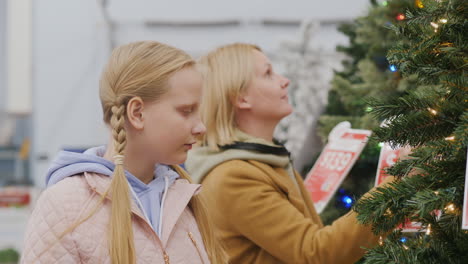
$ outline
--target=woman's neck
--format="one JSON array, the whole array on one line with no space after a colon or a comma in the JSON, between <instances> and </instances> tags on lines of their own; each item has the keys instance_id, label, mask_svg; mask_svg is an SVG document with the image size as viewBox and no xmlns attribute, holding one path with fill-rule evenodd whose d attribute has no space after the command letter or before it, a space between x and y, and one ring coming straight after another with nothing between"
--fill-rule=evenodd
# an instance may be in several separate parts
<instances>
[{"instance_id":1,"label":"woman's neck","mask_svg":"<svg viewBox=\"0 0 468 264\"><path fill-rule=\"evenodd\" d=\"M252 136L259 138L264 139L270 142L274 141L273 140L273 136L275 128L277 124L277 122L268 122L256 120L252 119L254 118L245 117L241 117L237 119L237 125L240 130Z\"/></svg>"},{"instance_id":2,"label":"woman's neck","mask_svg":"<svg viewBox=\"0 0 468 264\"><path fill-rule=\"evenodd\" d=\"M124 168L129 172L136 177L141 181L146 184L150 183L154 178L154 172L155 164L148 162L145 157L139 157L137 153L133 152L131 147L127 145L125 150L124 157ZM106 151L102 157L114 163L114 157L116 153L114 149L113 141L111 140L107 146Z\"/></svg>"}]
</instances>

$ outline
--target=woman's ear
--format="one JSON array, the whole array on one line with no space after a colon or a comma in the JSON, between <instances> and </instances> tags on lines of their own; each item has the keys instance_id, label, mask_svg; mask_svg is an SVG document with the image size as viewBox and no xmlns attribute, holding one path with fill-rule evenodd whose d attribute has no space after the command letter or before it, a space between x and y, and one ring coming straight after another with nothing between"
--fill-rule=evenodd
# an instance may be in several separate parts
<instances>
[{"instance_id":1,"label":"woman's ear","mask_svg":"<svg viewBox=\"0 0 468 264\"><path fill-rule=\"evenodd\" d=\"M251 101L251 96L247 93L242 93L234 100L234 104L237 109L243 110L247 110L251 109L252 106Z\"/></svg>"},{"instance_id":2,"label":"woman's ear","mask_svg":"<svg viewBox=\"0 0 468 264\"><path fill-rule=\"evenodd\" d=\"M138 130L140 130L144 128L144 119L143 114L144 104L143 100L139 97L132 97L127 104L127 119L131 126Z\"/></svg>"}]
</instances>

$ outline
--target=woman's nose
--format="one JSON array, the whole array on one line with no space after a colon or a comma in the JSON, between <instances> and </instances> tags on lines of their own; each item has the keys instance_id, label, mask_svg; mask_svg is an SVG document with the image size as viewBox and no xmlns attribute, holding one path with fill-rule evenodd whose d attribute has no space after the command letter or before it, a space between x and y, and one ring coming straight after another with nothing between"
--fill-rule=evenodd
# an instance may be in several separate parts
<instances>
[{"instance_id":1,"label":"woman's nose","mask_svg":"<svg viewBox=\"0 0 468 264\"><path fill-rule=\"evenodd\" d=\"M281 87L283 88L287 88L289 86L290 82L291 81L287 78L283 76L281 76L282 80L282 82Z\"/></svg>"}]
</instances>

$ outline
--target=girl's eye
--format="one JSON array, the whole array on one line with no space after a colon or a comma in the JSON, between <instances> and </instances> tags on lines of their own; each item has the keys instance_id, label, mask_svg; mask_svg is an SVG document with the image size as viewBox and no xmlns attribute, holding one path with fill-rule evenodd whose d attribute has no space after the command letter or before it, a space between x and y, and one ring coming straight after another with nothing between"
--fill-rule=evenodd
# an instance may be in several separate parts
<instances>
[{"instance_id":1,"label":"girl's eye","mask_svg":"<svg viewBox=\"0 0 468 264\"><path fill-rule=\"evenodd\" d=\"M187 114L187 115L192 113L193 112L193 108L187 108L185 109L184 109L181 111L185 114Z\"/></svg>"}]
</instances>

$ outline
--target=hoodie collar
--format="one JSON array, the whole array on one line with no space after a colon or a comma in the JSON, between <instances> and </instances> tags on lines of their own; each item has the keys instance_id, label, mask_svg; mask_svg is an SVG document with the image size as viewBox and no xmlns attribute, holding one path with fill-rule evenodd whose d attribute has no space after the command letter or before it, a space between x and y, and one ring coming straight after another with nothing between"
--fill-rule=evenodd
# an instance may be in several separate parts
<instances>
[{"instance_id":1,"label":"hoodie collar","mask_svg":"<svg viewBox=\"0 0 468 264\"><path fill-rule=\"evenodd\" d=\"M91 148L82 153L78 153L65 151L61 151L53 161L47 173L46 180L46 186L48 187L68 177L87 172L90 173L96 173L108 176L112 176L115 166L115 164L103 157L106 150L105 146ZM155 179L147 185L139 180L138 178L126 170L125 173L127 179L134 190L138 193L145 191L152 185L160 184L158 183L164 179L158 176L163 175L168 176L171 183L179 177L178 173L166 165L156 164L154 173L155 175Z\"/></svg>"}]
</instances>

